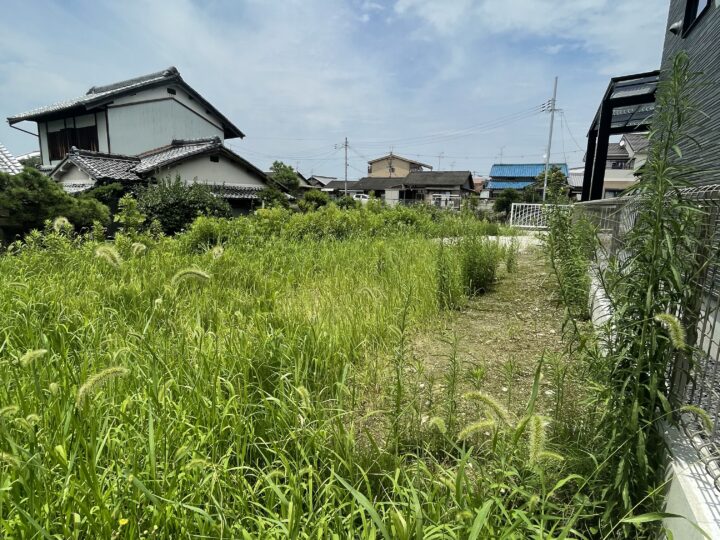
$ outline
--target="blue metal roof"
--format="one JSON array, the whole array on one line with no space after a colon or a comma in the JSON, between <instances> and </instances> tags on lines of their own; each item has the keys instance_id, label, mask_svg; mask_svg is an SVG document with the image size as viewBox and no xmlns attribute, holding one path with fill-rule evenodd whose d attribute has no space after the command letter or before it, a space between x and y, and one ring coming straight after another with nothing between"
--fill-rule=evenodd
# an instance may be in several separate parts
<instances>
[{"instance_id":1,"label":"blue metal roof","mask_svg":"<svg viewBox=\"0 0 720 540\"><path fill-rule=\"evenodd\" d=\"M521 190L525 188L534 184L534 181L502 181L490 180L484 189L492 190L513 189L517 190Z\"/></svg>"},{"instance_id":2,"label":"blue metal roof","mask_svg":"<svg viewBox=\"0 0 720 540\"><path fill-rule=\"evenodd\" d=\"M494 164L491 169L490 177L494 179L509 178L531 178L535 179L540 173L544 172L545 168L545 164ZM569 173L567 164L563 163L550 164L550 168L554 166L559 168L566 177Z\"/></svg>"}]
</instances>

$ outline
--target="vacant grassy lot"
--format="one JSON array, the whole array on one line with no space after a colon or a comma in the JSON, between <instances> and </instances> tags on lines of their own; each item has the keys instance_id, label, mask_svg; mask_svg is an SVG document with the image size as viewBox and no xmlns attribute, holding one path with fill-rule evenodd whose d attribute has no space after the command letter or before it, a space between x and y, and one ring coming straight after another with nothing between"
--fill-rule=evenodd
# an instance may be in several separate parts
<instances>
[{"instance_id":1,"label":"vacant grassy lot","mask_svg":"<svg viewBox=\"0 0 720 540\"><path fill-rule=\"evenodd\" d=\"M369 234L343 240L232 240L204 250L182 238L136 241L120 236L115 246L69 240L62 234L48 233L40 246L26 246L13 255L0 257L0 372L0 536L11 538L257 538L475 538L570 533L579 521L571 505L573 480L551 442L543 410L554 411L549 367L542 373L537 413L531 398L536 361L546 348L557 349L559 314L547 305L546 272L536 253L523 255L515 272L500 271L498 284L487 289L484 298L459 300L467 309L447 311L439 293L467 259L463 245L440 247L437 241L407 232L379 239ZM481 239L473 241L473 260L491 260L502 252Z\"/></svg>"}]
</instances>

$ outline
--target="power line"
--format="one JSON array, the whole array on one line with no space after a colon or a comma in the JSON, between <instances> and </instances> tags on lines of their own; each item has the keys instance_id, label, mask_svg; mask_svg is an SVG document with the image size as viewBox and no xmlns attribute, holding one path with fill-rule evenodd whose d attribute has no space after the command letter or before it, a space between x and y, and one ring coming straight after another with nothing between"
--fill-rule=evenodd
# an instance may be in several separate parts
<instances>
[{"instance_id":1,"label":"power line","mask_svg":"<svg viewBox=\"0 0 720 540\"><path fill-rule=\"evenodd\" d=\"M506 124L534 116L542 113L544 105L540 105L535 107L500 117L465 128L412 137L382 140L355 141L356 146L366 147L373 146L388 146L396 143L419 144L424 144L471 135Z\"/></svg>"}]
</instances>

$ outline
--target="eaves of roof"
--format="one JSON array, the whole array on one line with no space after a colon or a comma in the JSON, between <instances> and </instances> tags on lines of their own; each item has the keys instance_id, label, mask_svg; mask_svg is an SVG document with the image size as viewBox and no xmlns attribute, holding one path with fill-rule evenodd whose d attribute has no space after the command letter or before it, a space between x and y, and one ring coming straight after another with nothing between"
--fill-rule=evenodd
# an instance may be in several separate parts
<instances>
[{"instance_id":1,"label":"eaves of roof","mask_svg":"<svg viewBox=\"0 0 720 540\"><path fill-rule=\"evenodd\" d=\"M162 71L104 86L90 88L86 94L82 96L35 109L6 118L10 125L26 120L37 121L74 111L90 111L122 96L139 91L169 84L176 84L180 86L197 101L222 120L225 138L245 137L243 133L225 116L182 79L178 70L174 66Z\"/></svg>"}]
</instances>

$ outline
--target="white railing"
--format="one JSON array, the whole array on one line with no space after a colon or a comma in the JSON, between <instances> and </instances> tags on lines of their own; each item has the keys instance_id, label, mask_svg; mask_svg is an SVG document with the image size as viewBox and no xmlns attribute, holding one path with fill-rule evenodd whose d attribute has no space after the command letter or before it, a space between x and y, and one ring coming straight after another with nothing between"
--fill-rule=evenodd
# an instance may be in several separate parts
<instances>
[{"instance_id":1,"label":"white railing","mask_svg":"<svg viewBox=\"0 0 720 540\"><path fill-rule=\"evenodd\" d=\"M520 203L513 203L511 208L510 221L510 225L514 227L528 229L547 229L547 210L550 208L570 208L570 205L552 205L542 204Z\"/></svg>"},{"instance_id":2,"label":"white railing","mask_svg":"<svg viewBox=\"0 0 720 540\"><path fill-rule=\"evenodd\" d=\"M432 205L440 208L458 210L461 208L462 199L460 195L432 194L431 199Z\"/></svg>"}]
</instances>

